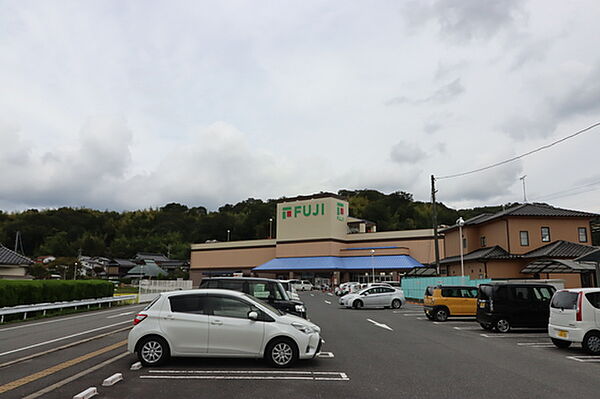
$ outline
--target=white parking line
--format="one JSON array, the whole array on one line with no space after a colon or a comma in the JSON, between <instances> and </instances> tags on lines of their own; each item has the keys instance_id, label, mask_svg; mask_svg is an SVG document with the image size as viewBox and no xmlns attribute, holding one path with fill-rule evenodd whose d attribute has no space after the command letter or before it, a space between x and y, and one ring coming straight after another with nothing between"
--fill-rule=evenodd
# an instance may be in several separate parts
<instances>
[{"instance_id":1,"label":"white parking line","mask_svg":"<svg viewBox=\"0 0 600 399\"><path fill-rule=\"evenodd\" d=\"M327 304L331 304L331 302L326 300L324 302Z\"/></svg>"},{"instance_id":2,"label":"white parking line","mask_svg":"<svg viewBox=\"0 0 600 399\"><path fill-rule=\"evenodd\" d=\"M596 363L600 362L600 356L567 356L566 358L568 359L586 363Z\"/></svg>"},{"instance_id":3,"label":"white parking line","mask_svg":"<svg viewBox=\"0 0 600 399\"><path fill-rule=\"evenodd\" d=\"M12 350L6 352L0 353L0 356L4 356L10 354L37 347L45 345L67 339L86 334L104 329L105 329L126 323L131 323L131 320L127 320L93 329L85 331L54 339L23 347Z\"/></svg>"},{"instance_id":4,"label":"white parking line","mask_svg":"<svg viewBox=\"0 0 600 399\"><path fill-rule=\"evenodd\" d=\"M392 331L394 330L385 324L376 322L376 321L369 319L365 319L368 321L374 324L374 325L388 330Z\"/></svg>"},{"instance_id":5,"label":"white parking line","mask_svg":"<svg viewBox=\"0 0 600 399\"><path fill-rule=\"evenodd\" d=\"M480 336L487 338L546 338L549 336L546 334L520 334L517 333L513 334L480 334Z\"/></svg>"},{"instance_id":6,"label":"white parking line","mask_svg":"<svg viewBox=\"0 0 600 399\"><path fill-rule=\"evenodd\" d=\"M121 313L116 315L108 316L107 319L115 318L133 314L135 312L123 312L125 313Z\"/></svg>"},{"instance_id":7,"label":"white parking line","mask_svg":"<svg viewBox=\"0 0 600 399\"><path fill-rule=\"evenodd\" d=\"M417 320L429 320L425 317L417 317Z\"/></svg>"},{"instance_id":8,"label":"white parking line","mask_svg":"<svg viewBox=\"0 0 600 399\"><path fill-rule=\"evenodd\" d=\"M149 370L150 373L162 375L142 375L139 379L191 379L214 380L295 380L318 381L349 381L350 379L346 373L338 372L322 372L300 371L259 371L253 370L249 371L241 370Z\"/></svg>"}]
</instances>

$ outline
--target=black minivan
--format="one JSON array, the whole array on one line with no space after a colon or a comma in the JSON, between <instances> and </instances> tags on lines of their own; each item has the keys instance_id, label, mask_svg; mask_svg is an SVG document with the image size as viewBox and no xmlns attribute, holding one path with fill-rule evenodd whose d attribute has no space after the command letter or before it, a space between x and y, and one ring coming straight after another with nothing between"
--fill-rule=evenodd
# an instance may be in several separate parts
<instances>
[{"instance_id":1,"label":"black minivan","mask_svg":"<svg viewBox=\"0 0 600 399\"><path fill-rule=\"evenodd\" d=\"M306 309L303 302L290 299L286 291L282 285L278 280L264 278L244 277L218 277L214 278L206 278L201 281L199 288L205 288L228 289L246 293L259 299L282 311L299 316L306 319L307 318Z\"/></svg>"},{"instance_id":2,"label":"black minivan","mask_svg":"<svg viewBox=\"0 0 600 399\"><path fill-rule=\"evenodd\" d=\"M551 298L556 290L554 286L546 284L498 282L479 285L477 307L477 320L484 329L505 333L514 327L533 328L547 328L549 317L549 306Z\"/></svg>"}]
</instances>

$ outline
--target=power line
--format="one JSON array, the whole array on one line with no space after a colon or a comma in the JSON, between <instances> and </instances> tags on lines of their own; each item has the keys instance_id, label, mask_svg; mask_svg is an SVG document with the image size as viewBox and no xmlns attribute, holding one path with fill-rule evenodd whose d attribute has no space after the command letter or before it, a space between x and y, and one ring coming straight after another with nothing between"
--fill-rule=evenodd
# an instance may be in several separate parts
<instances>
[{"instance_id":1,"label":"power line","mask_svg":"<svg viewBox=\"0 0 600 399\"><path fill-rule=\"evenodd\" d=\"M576 186L563 190L562 190L548 194L542 195L536 198L536 200L544 200L555 199L577 194L581 194L600 189L600 187L591 188L590 190L578 191L587 187L592 187L600 184L600 180L597 180L586 184Z\"/></svg>"},{"instance_id":2,"label":"power line","mask_svg":"<svg viewBox=\"0 0 600 399\"><path fill-rule=\"evenodd\" d=\"M555 145L593 129L594 128L600 126L600 122L598 122L567 136L548 144L542 146L518 156L483 167L469 171L464 172L440 177L436 177L436 180L449 179L463 176L483 171L512 162L527 156L551 147Z\"/></svg>"}]
</instances>

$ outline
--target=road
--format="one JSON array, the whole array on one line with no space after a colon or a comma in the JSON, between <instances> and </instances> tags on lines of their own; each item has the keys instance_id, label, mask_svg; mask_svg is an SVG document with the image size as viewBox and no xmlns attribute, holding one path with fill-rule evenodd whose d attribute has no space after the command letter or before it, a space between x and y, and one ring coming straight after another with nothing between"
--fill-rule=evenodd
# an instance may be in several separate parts
<instances>
[{"instance_id":1,"label":"road","mask_svg":"<svg viewBox=\"0 0 600 399\"><path fill-rule=\"evenodd\" d=\"M165 366L154 369L128 370L136 360L133 355L123 354L124 346L118 344L126 338L127 331L121 331L32 359L3 367L0 379L0 393L8 383L34 375L39 378L4 393L2 397L21 398L44 389L108 360L112 362L42 394L44 398L68 398L93 385L100 391L98 398L154 398L189 397L230 398L234 396L253 398L460 398L596 398L600 389L600 363L586 356L579 346L562 351L552 346L544 331L526 330L504 335L484 332L472 319L451 320L444 323L436 323L426 320L419 305L408 305L399 310L364 310L342 309L337 305L337 297L315 292L300 294L307 306L311 320L321 326L325 342L323 358L300 362L297 367L282 371L270 369L262 360L208 359L173 359ZM88 316L43 324L36 322L0 329L0 359L2 363L83 339L128 327L133 315L139 307L125 307ZM111 387L102 387L102 380L116 372L122 372L125 380ZM89 330L95 331L12 353L3 353ZM79 361L47 376L41 371L83 358ZM84 357L106 350L90 358Z\"/></svg>"}]
</instances>

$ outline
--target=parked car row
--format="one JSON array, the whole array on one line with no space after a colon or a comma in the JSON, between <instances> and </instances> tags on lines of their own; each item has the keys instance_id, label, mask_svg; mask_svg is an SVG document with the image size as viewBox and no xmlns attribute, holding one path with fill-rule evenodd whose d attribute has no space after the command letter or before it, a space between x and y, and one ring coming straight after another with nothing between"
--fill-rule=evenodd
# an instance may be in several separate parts
<instances>
[{"instance_id":1,"label":"parked car row","mask_svg":"<svg viewBox=\"0 0 600 399\"><path fill-rule=\"evenodd\" d=\"M561 289L557 291L555 287L547 284L527 283L494 282L475 286L443 286L427 287L424 298L424 313L429 320L444 321L453 316L474 316L483 329L507 334L512 328L547 328L550 337L555 346L562 348L568 347L573 343L579 343L589 354L600 355L600 288Z\"/></svg>"},{"instance_id":2,"label":"parked car row","mask_svg":"<svg viewBox=\"0 0 600 399\"><path fill-rule=\"evenodd\" d=\"M166 362L171 356L190 357L225 357L264 358L272 367L289 367L299 359L312 359L319 353L323 342L320 336L320 328L306 319L306 309L301 301L291 299L281 281L268 279L238 277L234 278L209 278L202 281L199 289L162 293L134 318L134 326L128 337L128 351L136 354L143 366L157 366Z\"/></svg>"}]
</instances>

